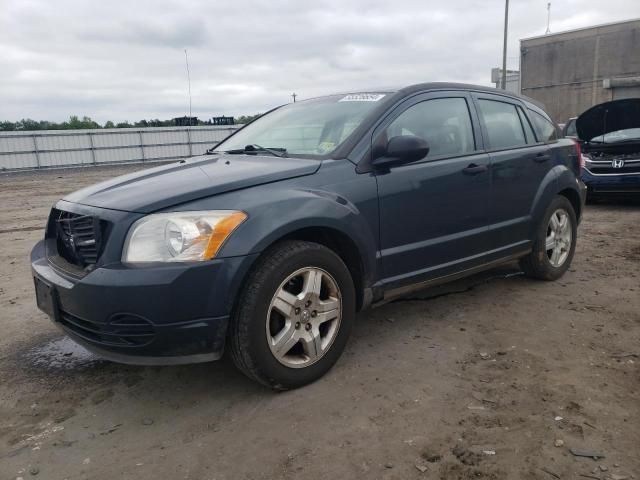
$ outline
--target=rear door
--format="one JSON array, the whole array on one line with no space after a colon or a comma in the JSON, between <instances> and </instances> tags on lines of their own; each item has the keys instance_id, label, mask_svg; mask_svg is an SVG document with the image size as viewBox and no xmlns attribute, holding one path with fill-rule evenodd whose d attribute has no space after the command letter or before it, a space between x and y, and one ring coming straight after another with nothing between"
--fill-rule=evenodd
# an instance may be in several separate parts
<instances>
[{"instance_id":1,"label":"rear door","mask_svg":"<svg viewBox=\"0 0 640 480\"><path fill-rule=\"evenodd\" d=\"M473 94L481 124L486 147L491 163L491 191L488 210L489 240L493 249L499 249L506 253L519 251L529 246L533 204L540 185L551 168L550 146L536 137L529 113L523 103L514 98L489 94Z\"/></svg>"},{"instance_id":2,"label":"rear door","mask_svg":"<svg viewBox=\"0 0 640 480\"><path fill-rule=\"evenodd\" d=\"M391 168L388 172L376 172L379 197L381 254L386 286L393 286L442 275L480 261L486 248L487 214L490 187L489 156L483 152L475 135L478 126L470 95L465 92L439 92L415 96L402 104L375 130L373 137L373 150L385 146L389 139L398 135L414 135L426 139L430 146L430 152L423 160Z\"/></svg>"}]
</instances>

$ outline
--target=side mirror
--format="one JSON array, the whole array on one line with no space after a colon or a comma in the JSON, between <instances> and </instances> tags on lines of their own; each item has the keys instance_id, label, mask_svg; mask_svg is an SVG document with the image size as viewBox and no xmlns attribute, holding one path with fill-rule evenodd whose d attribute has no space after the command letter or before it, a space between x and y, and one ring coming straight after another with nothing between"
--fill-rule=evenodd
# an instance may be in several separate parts
<instances>
[{"instance_id":1,"label":"side mirror","mask_svg":"<svg viewBox=\"0 0 640 480\"><path fill-rule=\"evenodd\" d=\"M414 162L423 159L429 153L429 146L427 141L419 137L411 135L403 135L393 137L388 141L385 153L377 158L373 160L373 165L383 168L387 168L398 165Z\"/></svg>"}]
</instances>

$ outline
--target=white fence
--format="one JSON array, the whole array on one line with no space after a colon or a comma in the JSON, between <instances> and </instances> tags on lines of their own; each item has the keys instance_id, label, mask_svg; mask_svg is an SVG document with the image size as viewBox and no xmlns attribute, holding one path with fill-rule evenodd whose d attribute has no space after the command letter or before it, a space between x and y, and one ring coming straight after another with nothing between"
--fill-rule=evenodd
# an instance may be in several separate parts
<instances>
[{"instance_id":1,"label":"white fence","mask_svg":"<svg viewBox=\"0 0 640 480\"><path fill-rule=\"evenodd\" d=\"M232 133L240 126L202 126L194 127L123 128L119 129L63 130L0 132L0 171L13 170L108 164L118 163L156 161L178 159L202 154Z\"/></svg>"}]
</instances>

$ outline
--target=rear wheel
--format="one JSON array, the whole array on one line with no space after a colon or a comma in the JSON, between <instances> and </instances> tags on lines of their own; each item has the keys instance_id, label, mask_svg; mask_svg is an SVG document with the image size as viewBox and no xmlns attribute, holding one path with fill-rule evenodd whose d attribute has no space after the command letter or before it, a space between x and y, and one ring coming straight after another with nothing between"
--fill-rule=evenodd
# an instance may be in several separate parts
<instances>
[{"instance_id":1,"label":"rear wheel","mask_svg":"<svg viewBox=\"0 0 640 480\"><path fill-rule=\"evenodd\" d=\"M562 276L570 266L575 251L577 235L577 225L576 214L570 201L565 196L557 196L551 203L537 230L532 250L529 255L520 260L521 267L528 276L544 280L555 280Z\"/></svg>"},{"instance_id":2,"label":"rear wheel","mask_svg":"<svg viewBox=\"0 0 640 480\"><path fill-rule=\"evenodd\" d=\"M277 245L262 258L248 280L244 291L241 296L231 325L229 342L234 363L247 376L275 389L284 390L301 386L316 380L329 370L338 359L346 344L355 313L355 295L352 278L347 267L334 252L323 246L312 242L287 241Z\"/></svg>"}]
</instances>

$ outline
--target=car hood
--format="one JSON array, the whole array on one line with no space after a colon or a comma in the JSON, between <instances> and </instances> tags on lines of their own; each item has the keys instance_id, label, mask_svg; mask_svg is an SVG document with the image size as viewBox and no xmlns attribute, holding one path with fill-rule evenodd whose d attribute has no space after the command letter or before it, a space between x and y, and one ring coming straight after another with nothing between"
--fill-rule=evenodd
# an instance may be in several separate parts
<instances>
[{"instance_id":1,"label":"car hood","mask_svg":"<svg viewBox=\"0 0 640 480\"><path fill-rule=\"evenodd\" d=\"M587 141L597 136L620 130L635 128L640 128L640 98L633 98L631 99L624 99L607 102L595 106L582 113L576 120L576 129L579 139Z\"/></svg>"},{"instance_id":2,"label":"car hood","mask_svg":"<svg viewBox=\"0 0 640 480\"><path fill-rule=\"evenodd\" d=\"M210 156L196 157L114 178L77 191L64 197L65 201L103 208L133 212L148 213L186 202L230 191L314 173L320 167L321 161L298 158L282 158L270 156L236 155L218 155Z\"/></svg>"}]
</instances>

